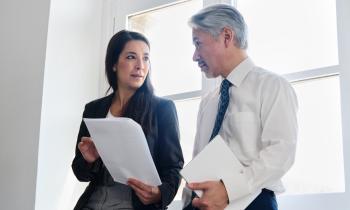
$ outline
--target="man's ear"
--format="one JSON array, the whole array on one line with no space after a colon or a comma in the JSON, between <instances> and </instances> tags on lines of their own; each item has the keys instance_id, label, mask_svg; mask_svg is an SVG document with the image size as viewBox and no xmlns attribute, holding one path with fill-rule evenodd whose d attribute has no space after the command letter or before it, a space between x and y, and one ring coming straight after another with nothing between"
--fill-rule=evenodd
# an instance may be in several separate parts
<instances>
[{"instance_id":1,"label":"man's ear","mask_svg":"<svg viewBox=\"0 0 350 210\"><path fill-rule=\"evenodd\" d=\"M233 30L229 28L225 27L224 27L222 31L223 34L225 47L229 47L230 45L234 45L235 40L234 38L235 34Z\"/></svg>"}]
</instances>

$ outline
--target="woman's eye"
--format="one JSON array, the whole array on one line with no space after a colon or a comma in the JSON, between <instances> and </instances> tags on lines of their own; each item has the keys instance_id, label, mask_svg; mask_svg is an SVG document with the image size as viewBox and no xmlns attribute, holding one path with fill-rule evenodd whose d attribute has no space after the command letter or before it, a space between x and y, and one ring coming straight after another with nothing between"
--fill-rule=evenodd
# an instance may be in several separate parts
<instances>
[{"instance_id":1,"label":"woman's eye","mask_svg":"<svg viewBox=\"0 0 350 210\"><path fill-rule=\"evenodd\" d=\"M144 61L149 61L149 57L144 57Z\"/></svg>"},{"instance_id":2,"label":"woman's eye","mask_svg":"<svg viewBox=\"0 0 350 210\"><path fill-rule=\"evenodd\" d=\"M134 59L136 57L132 55L129 55L125 58L130 59Z\"/></svg>"}]
</instances>

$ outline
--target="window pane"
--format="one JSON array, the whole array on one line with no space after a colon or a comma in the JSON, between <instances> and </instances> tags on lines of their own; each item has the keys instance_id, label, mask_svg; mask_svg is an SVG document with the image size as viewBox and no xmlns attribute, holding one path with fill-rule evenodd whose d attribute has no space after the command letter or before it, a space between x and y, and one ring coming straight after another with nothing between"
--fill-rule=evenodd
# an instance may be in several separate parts
<instances>
[{"instance_id":1,"label":"window pane","mask_svg":"<svg viewBox=\"0 0 350 210\"><path fill-rule=\"evenodd\" d=\"M338 65L338 55L336 19L336 0L286 0L282 1L278 0L238 0L237 7L245 18L248 26L249 36L248 52L257 64L277 73L283 74L288 73L334 65Z\"/></svg>"},{"instance_id":2,"label":"window pane","mask_svg":"<svg viewBox=\"0 0 350 210\"><path fill-rule=\"evenodd\" d=\"M195 99L181 100L175 101L175 103L177 110L178 114L180 131L181 137L181 144L184 155L186 165L192 158L192 152L196 129L197 115L199 107L200 99L201 98L193 98Z\"/></svg>"},{"instance_id":3,"label":"window pane","mask_svg":"<svg viewBox=\"0 0 350 210\"><path fill-rule=\"evenodd\" d=\"M319 79L315 79L298 82L293 84L297 94L299 103L299 134L297 148L296 161L294 165L284 178L284 182L287 189L287 194L312 193L323 193L344 192L345 188L344 183L344 167L342 137L340 98L339 76L332 76Z\"/></svg>"},{"instance_id":4,"label":"window pane","mask_svg":"<svg viewBox=\"0 0 350 210\"><path fill-rule=\"evenodd\" d=\"M190 91L201 90L201 73L196 65L192 60L192 54L194 50L191 37L191 30L187 23L191 15L192 15L202 7L202 1L194 0L176 4L135 15L129 17L129 28L143 33L149 38L151 45L152 81L155 87L156 94L161 96L175 94Z\"/></svg>"},{"instance_id":5,"label":"window pane","mask_svg":"<svg viewBox=\"0 0 350 210\"><path fill-rule=\"evenodd\" d=\"M196 129L197 117L198 110L199 108L200 98L194 98L196 99L183 100L175 101L175 103L177 110L178 114L180 131L181 143L183 153L186 165L192 158L193 145L194 143ZM181 185L175 198L175 200L181 200L182 189L186 183L182 180Z\"/></svg>"}]
</instances>

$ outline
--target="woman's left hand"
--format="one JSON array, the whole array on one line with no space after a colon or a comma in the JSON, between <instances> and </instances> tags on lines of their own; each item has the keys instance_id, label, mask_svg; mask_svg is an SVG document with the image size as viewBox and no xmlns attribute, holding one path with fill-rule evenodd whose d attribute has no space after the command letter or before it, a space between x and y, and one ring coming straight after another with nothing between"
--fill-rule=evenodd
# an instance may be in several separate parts
<instances>
[{"instance_id":1,"label":"woman's left hand","mask_svg":"<svg viewBox=\"0 0 350 210\"><path fill-rule=\"evenodd\" d=\"M159 203L161 199L161 193L158 186L151 186L144 183L136 179L131 178L129 179L128 180L128 184L135 192L135 193L144 205L155 204Z\"/></svg>"}]
</instances>

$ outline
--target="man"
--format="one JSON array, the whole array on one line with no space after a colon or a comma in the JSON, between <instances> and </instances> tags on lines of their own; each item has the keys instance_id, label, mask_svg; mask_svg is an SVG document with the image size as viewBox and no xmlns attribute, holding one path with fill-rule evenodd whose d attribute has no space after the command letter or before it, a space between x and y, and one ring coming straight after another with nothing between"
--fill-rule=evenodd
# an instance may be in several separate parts
<instances>
[{"instance_id":1,"label":"man","mask_svg":"<svg viewBox=\"0 0 350 210\"><path fill-rule=\"evenodd\" d=\"M197 130L193 154L195 157L217 134L222 137L235 155L245 167L243 171L237 172L229 171L223 174L220 181L207 181L199 183L188 183L187 188L184 189L183 200L185 210L194 209L208 210L215 209L223 209L229 204L253 194L261 192L245 210L277 210L275 192L282 192L284 189L280 179L287 172L294 162L297 136L297 100L293 89L289 83L281 77L256 66L248 56L246 51L247 45L247 31L244 19L236 9L228 5L219 4L202 9L190 19L189 23L192 28L193 41L195 48L193 59L208 78L222 77L223 81L220 87L211 92L202 99L199 110L197 124ZM191 190L203 190L202 198L195 197Z\"/></svg>"}]
</instances>

